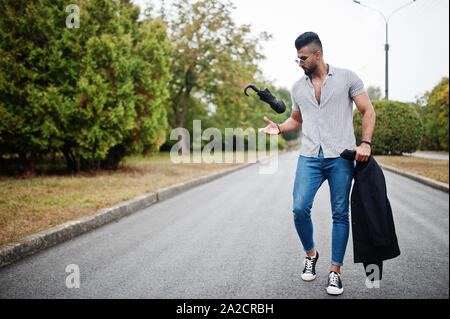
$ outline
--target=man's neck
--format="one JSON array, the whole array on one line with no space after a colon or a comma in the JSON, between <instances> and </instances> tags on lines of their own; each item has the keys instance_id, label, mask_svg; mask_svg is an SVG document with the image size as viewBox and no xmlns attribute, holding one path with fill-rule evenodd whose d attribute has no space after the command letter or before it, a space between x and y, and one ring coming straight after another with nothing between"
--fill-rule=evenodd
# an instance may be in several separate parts
<instances>
[{"instance_id":1,"label":"man's neck","mask_svg":"<svg viewBox=\"0 0 450 319\"><path fill-rule=\"evenodd\" d=\"M314 73L311 74L311 79L317 80L318 79L323 80L326 76L327 75L329 70L328 71L329 66L322 60L323 61L319 64Z\"/></svg>"}]
</instances>

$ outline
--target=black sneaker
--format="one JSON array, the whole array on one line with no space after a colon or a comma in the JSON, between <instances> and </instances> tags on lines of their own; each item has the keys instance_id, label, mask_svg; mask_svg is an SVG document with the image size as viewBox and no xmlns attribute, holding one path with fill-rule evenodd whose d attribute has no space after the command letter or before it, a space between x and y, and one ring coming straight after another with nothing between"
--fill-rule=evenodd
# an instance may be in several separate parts
<instances>
[{"instance_id":1,"label":"black sneaker","mask_svg":"<svg viewBox=\"0 0 450 319\"><path fill-rule=\"evenodd\" d=\"M343 293L343 288L340 276L341 275L333 271L330 271L328 278L327 291L328 294L333 295L339 295Z\"/></svg>"},{"instance_id":2,"label":"black sneaker","mask_svg":"<svg viewBox=\"0 0 450 319\"><path fill-rule=\"evenodd\" d=\"M304 268L302 272L301 277L304 281L311 281L315 279L316 277L316 273L315 268L319 255L318 251L316 251L316 256L314 257L308 257L307 255L304 261Z\"/></svg>"}]
</instances>

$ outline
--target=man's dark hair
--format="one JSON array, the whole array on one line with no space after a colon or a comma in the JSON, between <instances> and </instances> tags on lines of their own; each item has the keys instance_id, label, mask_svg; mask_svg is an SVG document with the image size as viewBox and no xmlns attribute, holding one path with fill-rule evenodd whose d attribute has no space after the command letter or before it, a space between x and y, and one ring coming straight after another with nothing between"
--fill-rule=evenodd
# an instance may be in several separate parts
<instances>
[{"instance_id":1,"label":"man's dark hair","mask_svg":"<svg viewBox=\"0 0 450 319\"><path fill-rule=\"evenodd\" d=\"M305 32L298 37L295 42L295 46L297 50L299 50L303 47L307 45L312 44L322 51L322 44L317 34L313 32Z\"/></svg>"}]
</instances>

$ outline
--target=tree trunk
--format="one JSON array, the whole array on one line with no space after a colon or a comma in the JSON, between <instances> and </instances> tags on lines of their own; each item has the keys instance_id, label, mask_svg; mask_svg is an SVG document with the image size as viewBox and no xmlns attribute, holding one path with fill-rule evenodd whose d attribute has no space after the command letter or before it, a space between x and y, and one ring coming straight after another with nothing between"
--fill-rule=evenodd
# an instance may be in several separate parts
<instances>
[{"instance_id":1,"label":"tree trunk","mask_svg":"<svg viewBox=\"0 0 450 319\"><path fill-rule=\"evenodd\" d=\"M179 118L178 105L180 98L184 89L184 86L181 86L176 96L173 100L172 108L174 117L168 120L171 126L172 127L176 127Z\"/></svg>"},{"instance_id":2,"label":"tree trunk","mask_svg":"<svg viewBox=\"0 0 450 319\"><path fill-rule=\"evenodd\" d=\"M106 169L114 170L118 169L119 164L121 160L125 157L126 153L125 144L118 144L110 149L105 160L101 161L101 168ZM131 140L126 142L131 143Z\"/></svg>"},{"instance_id":3,"label":"tree trunk","mask_svg":"<svg viewBox=\"0 0 450 319\"><path fill-rule=\"evenodd\" d=\"M26 152L19 152L19 161L21 166L23 170L23 174L27 176L34 176L35 174L36 154L35 152L31 152L30 156L28 157Z\"/></svg>"},{"instance_id":4,"label":"tree trunk","mask_svg":"<svg viewBox=\"0 0 450 319\"><path fill-rule=\"evenodd\" d=\"M192 67L189 67L189 68L186 73L185 78L185 92L180 115L178 119L178 127L184 127L184 122L186 117L189 99L190 99L190 95L193 87L193 76Z\"/></svg>"},{"instance_id":5,"label":"tree trunk","mask_svg":"<svg viewBox=\"0 0 450 319\"><path fill-rule=\"evenodd\" d=\"M27 163L27 157L25 152L20 152L18 153L19 155L19 161L20 165L23 170L24 173L26 171Z\"/></svg>"},{"instance_id":6,"label":"tree trunk","mask_svg":"<svg viewBox=\"0 0 450 319\"><path fill-rule=\"evenodd\" d=\"M72 153L68 150L67 149L63 149L62 151L64 156L66 160L67 168L72 172L77 172L78 170L78 166L76 162L76 160Z\"/></svg>"},{"instance_id":7,"label":"tree trunk","mask_svg":"<svg viewBox=\"0 0 450 319\"><path fill-rule=\"evenodd\" d=\"M37 159L37 154L35 152L31 152L31 154L28 163L29 163L28 168L28 174L32 176L36 175L35 174L35 170Z\"/></svg>"},{"instance_id":8,"label":"tree trunk","mask_svg":"<svg viewBox=\"0 0 450 319\"><path fill-rule=\"evenodd\" d=\"M178 121L178 127L184 127L184 124L187 112L188 104L190 98L190 94L192 89L192 87L187 87L186 90L184 97L184 98L180 115Z\"/></svg>"}]
</instances>

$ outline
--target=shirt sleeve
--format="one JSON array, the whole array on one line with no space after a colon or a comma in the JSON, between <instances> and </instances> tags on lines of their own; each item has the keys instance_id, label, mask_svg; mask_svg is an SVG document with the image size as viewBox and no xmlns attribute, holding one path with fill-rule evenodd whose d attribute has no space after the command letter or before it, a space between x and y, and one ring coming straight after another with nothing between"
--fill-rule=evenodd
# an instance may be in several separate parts
<instances>
[{"instance_id":1,"label":"shirt sleeve","mask_svg":"<svg viewBox=\"0 0 450 319\"><path fill-rule=\"evenodd\" d=\"M354 72L350 71L348 76L349 78L349 94L353 99L353 97L365 92L365 90L363 82Z\"/></svg>"},{"instance_id":2,"label":"shirt sleeve","mask_svg":"<svg viewBox=\"0 0 450 319\"><path fill-rule=\"evenodd\" d=\"M292 109L292 111L296 111L300 112L300 109L298 104L295 100L294 93L295 89L295 85L291 90Z\"/></svg>"}]
</instances>

